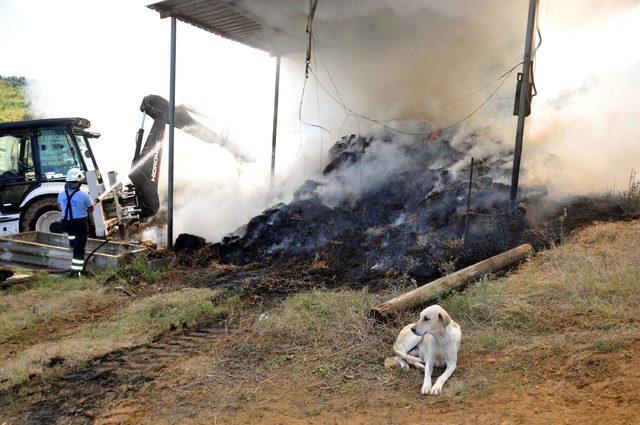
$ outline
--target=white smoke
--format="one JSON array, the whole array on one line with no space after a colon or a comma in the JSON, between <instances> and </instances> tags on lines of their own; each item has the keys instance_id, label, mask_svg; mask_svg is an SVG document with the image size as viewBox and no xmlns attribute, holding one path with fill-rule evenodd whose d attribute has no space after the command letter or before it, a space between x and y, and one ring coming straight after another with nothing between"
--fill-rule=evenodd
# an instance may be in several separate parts
<instances>
[{"instance_id":1,"label":"white smoke","mask_svg":"<svg viewBox=\"0 0 640 425\"><path fill-rule=\"evenodd\" d=\"M636 40L640 37L640 5L636 2L605 2L597 12L583 20L585 12L580 6L573 9L579 19L573 26L566 16L567 10L562 7L551 7L547 15L541 18L546 25L546 41L538 54L537 78L540 93L534 105L534 112L529 123L528 144L525 153L526 184L548 184L559 194L590 193L613 188L619 190L624 188L632 170L639 167L640 147L638 141L640 129L640 56L637 52Z\"/></svg>"},{"instance_id":2,"label":"white smoke","mask_svg":"<svg viewBox=\"0 0 640 425\"><path fill-rule=\"evenodd\" d=\"M497 83L445 108L440 107L491 81L522 59L528 1L461 0L445 2L425 0L407 1L384 0L360 1L319 1L314 28L318 49L311 64L325 87L354 110L402 130L411 130L406 124L386 122L388 118L421 116L439 127L446 127L464 117L490 95ZM640 131L638 116L640 56L635 45L640 33L640 4L631 0L614 1L572 0L560 2L540 0L538 22L542 35L542 44L537 53L535 74L538 93L526 129L522 184L531 186L546 185L553 195L593 193L625 184L632 169L637 169L640 147L636 140ZM503 141L503 147L488 143L468 154L481 157L487 145L500 153L513 146L516 118L512 116L516 72L513 72L491 101L459 128L459 138L480 128L488 137ZM317 95L313 77L309 82L303 110L308 121L322 124L332 130L341 127L345 114L321 86ZM377 123L349 116L343 132L378 134L383 128ZM300 13L306 13L306 3L296 3ZM318 96L322 107L322 114L315 111Z\"/></svg>"},{"instance_id":3,"label":"white smoke","mask_svg":"<svg viewBox=\"0 0 640 425\"><path fill-rule=\"evenodd\" d=\"M132 161L136 132L141 120L140 103L147 94L158 94L168 99L169 53L169 19L161 20L157 13L146 8L147 0L122 0L107 2L76 0L55 3L35 0L10 0L0 2L0 35L3 40L16 40L11 43L3 43L3 59L0 63L0 75L25 75L32 82L31 95L35 109L44 117L81 116L90 119L93 129L103 136L92 144L101 170L116 170L125 177ZM239 164L227 150L217 145L209 145L176 129L176 164L175 233L192 232L214 240L237 227L268 205L273 91L275 60L267 54L212 35L185 24L178 23L177 102L193 105L213 118L205 123L256 159L252 164ZM297 124L292 129L286 119L281 119L280 152L297 150L298 138L286 136L297 131ZM165 148L161 172L161 197L166 193L167 153ZM278 157L278 175L286 174L288 157ZM146 130L150 128L151 120L147 117ZM288 77L285 68L282 80Z\"/></svg>"},{"instance_id":4,"label":"white smoke","mask_svg":"<svg viewBox=\"0 0 640 425\"><path fill-rule=\"evenodd\" d=\"M240 166L224 148L202 143L176 130L176 233L193 232L214 240L237 227L276 199L285 199L304 178L317 176L326 160L326 149L343 135L381 131L380 125L347 114L312 78L307 81L301 111L302 121L323 126L327 131L300 123L298 112L303 80L303 52L284 57L281 85L276 192L268 190L275 59L265 54L182 24L178 27L177 102L191 104L214 119L214 128L253 154L257 162ZM445 108L440 107L491 82L521 60L528 0L499 1L495 0L320 0L315 23L316 43L311 64L324 86L353 110L380 120L416 115L442 128L463 118L491 94L497 83ZM524 157L525 183L548 183L559 192L598 190L624 180L638 157L638 57L634 43L640 34L640 8L636 1L541 0L539 18L544 42L537 55L536 80L539 90L527 128ZM5 0L0 4L0 38L17 42L4 44L0 74L23 75L38 82L33 102L46 116L86 116L104 137L94 145L102 170L115 169L126 175L132 155L135 132L140 123L139 103L146 94L168 95L169 22L144 7L146 0L44 2L33 0ZM515 79L515 72L490 102L460 128L460 136L478 128L510 147L515 133L515 118L511 116ZM304 17L308 1L282 1ZM388 123L406 131L412 127L398 122ZM304 18L298 34L304 45ZM389 153L387 161L402 161Z\"/></svg>"}]
</instances>

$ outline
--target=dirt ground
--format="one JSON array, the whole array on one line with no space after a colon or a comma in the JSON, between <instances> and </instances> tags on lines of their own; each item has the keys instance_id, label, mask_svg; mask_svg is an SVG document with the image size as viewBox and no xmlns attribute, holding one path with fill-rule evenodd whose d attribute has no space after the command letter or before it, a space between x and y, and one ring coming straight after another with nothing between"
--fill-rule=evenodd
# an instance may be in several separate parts
<instances>
[{"instance_id":1,"label":"dirt ground","mask_svg":"<svg viewBox=\"0 0 640 425\"><path fill-rule=\"evenodd\" d=\"M390 385L384 380L373 382L365 387L323 388L318 381L295 378L300 371L294 366L282 370L282 374L257 381L255 395L236 404L220 407L216 402L217 394L195 383L176 379L169 368L165 376L147 383L138 390L108 408L95 422L103 424L130 423L223 423L306 424L348 423L353 424L387 423L410 424L437 423L631 423L640 421L640 363L634 355L640 346L636 344L628 350L604 359L610 366L611 377L586 383L579 379L575 380L558 379L558 371L554 364L538 365L543 378L533 379L515 371L502 373L488 386L494 389L482 396L460 399L452 398L427 398L418 394L421 381L419 373L414 371L403 378L408 382L400 382ZM569 359L556 359L561 368ZM464 362L459 373L464 376Z\"/></svg>"},{"instance_id":2,"label":"dirt ground","mask_svg":"<svg viewBox=\"0 0 640 425\"><path fill-rule=\"evenodd\" d=\"M385 369L383 365L398 327L412 318L415 311L386 324L376 323L366 316L368 309L390 293L346 290L309 291L302 274L299 282L284 282L285 287L299 285L300 294L275 297L268 302L243 288L240 307L211 323L172 325L152 338L80 361L54 357L48 359L43 373L31 374L27 380L0 392L0 424L136 424L237 424L244 423L279 424L565 423L612 424L640 423L640 331L638 327L640 276L640 222L599 224L576 234L564 245L541 253L506 277L485 280L439 301L464 328L458 368L440 396L420 396L421 372ZM232 287L234 282L249 281L249 286L283 288L283 280L267 273L262 282L256 282L256 270L228 270L200 271L189 280L184 273L179 275L196 287L217 284ZM55 331L55 320L36 329L47 331L51 340L69 334ZM35 333L24 333L26 340L13 341L11 350L18 351L36 338ZM114 309L113 302L92 310L98 320Z\"/></svg>"},{"instance_id":3,"label":"dirt ground","mask_svg":"<svg viewBox=\"0 0 640 425\"><path fill-rule=\"evenodd\" d=\"M170 335L150 344L105 356L53 382L34 382L33 400L38 400L6 423L85 423L108 424L141 423L179 423L208 424L212 423L313 424L351 424L392 423L405 424L440 423L638 423L640 419L640 361L636 354L640 346L637 342L622 350L612 354L575 353L569 356L549 357L541 361L532 356L533 363L527 367L512 362L510 358L464 358L464 349L459 369L447 385L454 387L467 377L470 362L491 372L492 377L480 393L469 396L426 397L419 395L421 376L418 371L403 372L379 371L373 381L364 383L356 376L345 375L337 385L325 386L322 379L313 379L304 370L304 365L289 364L278 368L277 373L264 369L251 358L241 359L226 371L213 371L213 364L202 367L203 363L213 363L220 346L228 344L230 336L213 331L187 331ZM191 367L198 371L196 376L188 372Z\"/></svg>"}]
</instances>

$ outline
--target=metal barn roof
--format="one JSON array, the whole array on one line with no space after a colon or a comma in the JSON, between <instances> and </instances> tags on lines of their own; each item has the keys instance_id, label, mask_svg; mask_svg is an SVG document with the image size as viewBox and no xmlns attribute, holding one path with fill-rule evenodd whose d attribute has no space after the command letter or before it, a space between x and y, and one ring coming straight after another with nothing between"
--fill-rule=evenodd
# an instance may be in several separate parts
<instances>
[{"instance_id":1,"label":"metal barn roof","mask_svg":"<svg viewBox=\"0 0 640 425\"><path fill-rule=\"evenodd\" d=\"M258 49L263 50L275 55L297 52L305 49L305 34L307 19L306 10L308 2L300 2L292 8L290 2L278 0L165 0L148 6L148 7L160 13L161 18L174 16L179 20L224 37Z\"/></svg>"},{"instance_id":2,"label":"metal barn roof","mask_svg":"<svg viewBox=\"0 0 640 425\"><path fill-rule=\"evenodd\" d=\"M310 3L306 0L165 0L148 6L159 13L161 18L173 16L177 19L218 35L255 48L269 52L274 56L305 51L307 47L307 39L306 30ZM320 34L322 47L342 46L346 43L358 45L387 40L412 33L408 29L424 25L425 19L432 12L427 8L400 14L385 0L372 1L366 0L353 1L337 0L321 0L318 5L313 22L314 34ZM354 11L354 5L360 8Z\"/></svg>"}]
</instances>

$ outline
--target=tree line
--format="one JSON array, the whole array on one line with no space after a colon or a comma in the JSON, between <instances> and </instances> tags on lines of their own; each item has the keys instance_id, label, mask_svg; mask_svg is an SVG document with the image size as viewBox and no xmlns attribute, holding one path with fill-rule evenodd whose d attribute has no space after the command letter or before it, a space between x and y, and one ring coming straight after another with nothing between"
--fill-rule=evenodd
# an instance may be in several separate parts
<instances>
[{"instance_id":1,"label":"tree line","mask_svg":"<svg viewBox=\"0 0 640 425\"><path fill-rule=\"evenodd\" d=\"M19 76L0 76L0 122L25 120L32 119L33 115L31 109L31 105L26 92L28 83L25 77Z\"/></svg>"}]
</instances>

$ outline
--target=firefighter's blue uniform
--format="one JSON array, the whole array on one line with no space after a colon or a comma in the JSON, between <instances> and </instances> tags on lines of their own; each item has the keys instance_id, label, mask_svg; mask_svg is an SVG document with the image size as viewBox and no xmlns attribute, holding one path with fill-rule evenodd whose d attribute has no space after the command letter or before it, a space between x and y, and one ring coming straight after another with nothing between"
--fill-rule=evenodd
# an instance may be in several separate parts
<instances>
[{"instance_id":1,"label":"firefighter's blue uniform","mask_svg":"<svg viewBox=\"0 0 640 425\"><path fill-rule=\"evenodd\" d=\"M69 244L73 251L73 257L71 267L71 274L79 275L84 270L84 256L88 235L88 220L89 208L93 207L93 202L88 194L67 184L67 188L58 195L58 202L64 215L62 222L64 230L68 233Z\"/></svg>"}]
</instances>

